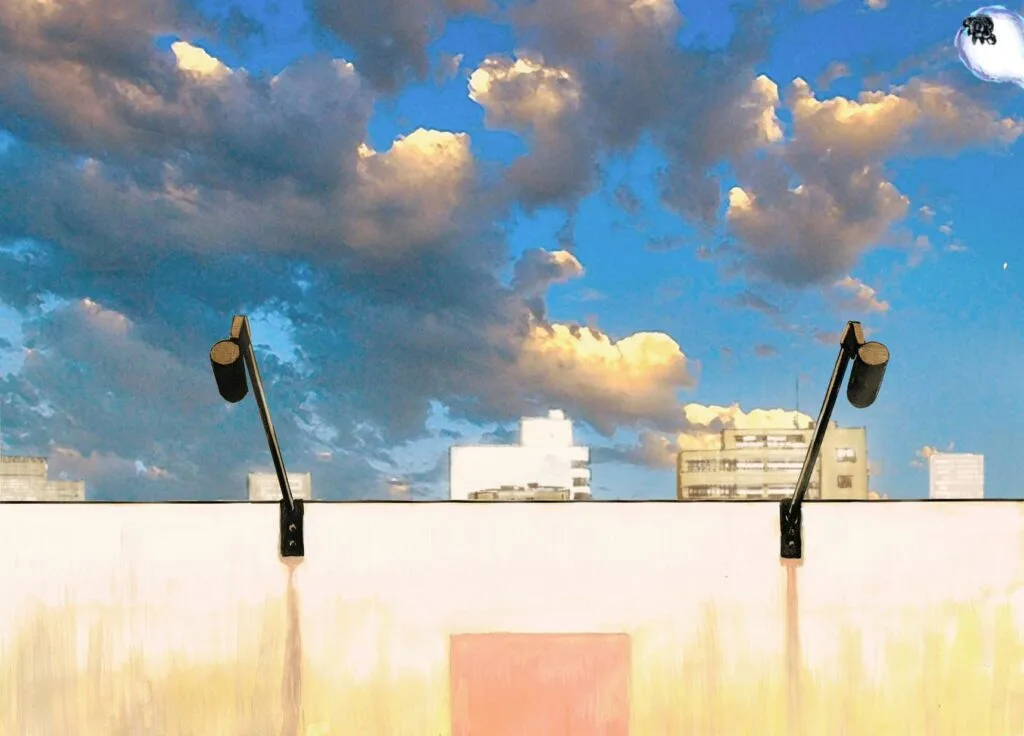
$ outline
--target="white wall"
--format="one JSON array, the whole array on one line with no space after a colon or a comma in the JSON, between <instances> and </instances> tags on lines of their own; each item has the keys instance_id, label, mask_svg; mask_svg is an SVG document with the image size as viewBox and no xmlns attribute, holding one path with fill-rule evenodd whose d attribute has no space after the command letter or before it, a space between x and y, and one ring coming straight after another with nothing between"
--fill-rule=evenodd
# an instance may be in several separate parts
<instances>
[{"instance_id":1,"label":"white wall","mask_svg":"<svg viewBox=\"0 0 1024 736\"><path fill-rule=\"evenodd\" d=\"M84 734L424 736L456 734L449 654L453 635L493 632L619 634L629 641L628 730L604 731L617 734L943 734L1009 736L1024 722L1024 504L1011 502L819 502L804 506L805 559L798 564L780 562L777 503L599 503L578 504L312 503L306 507L305 560L284 562L277 555L278 509L257 504L0 504L0 733L22 736L80 736ZM576 672L568 685L580 692L590 673Z\"/></svg>"}]
</instances>

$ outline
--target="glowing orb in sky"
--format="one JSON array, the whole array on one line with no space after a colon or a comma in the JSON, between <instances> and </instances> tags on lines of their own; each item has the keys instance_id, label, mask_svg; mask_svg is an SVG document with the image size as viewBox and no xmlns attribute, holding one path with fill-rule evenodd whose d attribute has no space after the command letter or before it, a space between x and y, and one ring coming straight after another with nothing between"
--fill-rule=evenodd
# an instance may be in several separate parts
<instances>
[{"instance_id":1,"label":"glowing orb in sky","mask_svg":"<svg viewBox=\"0 0 1024 736\"><path fill-rule=\"evenodd\" d=\"M995 44L979 36L973 36L966 25L959 30L954 41L962 62L977 77L985 81L998 83L1012 82L1024 88L1024 18L1017 13L1002 6L985 6L973 12L966 23L972 18L986 16L992 20L992 34L995 38Z\"/></svg>"}]
</instances>

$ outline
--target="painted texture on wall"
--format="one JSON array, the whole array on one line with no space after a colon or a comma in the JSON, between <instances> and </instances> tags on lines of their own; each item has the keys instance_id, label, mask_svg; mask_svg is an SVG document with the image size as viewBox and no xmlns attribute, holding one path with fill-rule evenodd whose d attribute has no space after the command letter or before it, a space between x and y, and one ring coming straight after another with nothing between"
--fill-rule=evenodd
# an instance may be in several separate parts
<instances>
[{"instance_id":1,"label":"painted texture on wall","mask_svg":"<svg viewBox=\"0 0 1024 736\"><path fill-rule=\"evenodd\" d=\"M552 720L544 732L518 722L533 733L563 733L567 716L587 725L568 732L592 736L595 717L608 734L1000 734L1024 734L1024 572L1021 568L1024 505L1010 502L821 503L804 507L804 562L785 566L778 557L778 506L770 503L522 504L308 504L305 560L286 564L277 557L277 508L272 505L0 505L0 733L48 736L64 734L397 734L461 734L476 701L501 698L502 709L550 673L572 697L546 697ZM495 686L504 656L509 683L505 692ZM570 642L588 667L573 669Z\"/></svg>"}]
</instances>

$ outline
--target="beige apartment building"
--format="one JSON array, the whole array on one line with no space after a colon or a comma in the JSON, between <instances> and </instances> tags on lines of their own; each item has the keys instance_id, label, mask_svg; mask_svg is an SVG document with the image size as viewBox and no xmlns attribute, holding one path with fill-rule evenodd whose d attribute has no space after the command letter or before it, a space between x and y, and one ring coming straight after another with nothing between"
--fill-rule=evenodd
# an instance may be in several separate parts
<instances>
[{"instance_id":1,"label":"beige apartment building","mask_svg":"<svg viewBox=\"0 0 1024 736\"><path fill-rule=\"evenodd\" d=\"M813 432L811 427L773 430L731 429L722 431L720 447L712 449L684 450L678 454L677 477L677 499L682 500L776 499L785 498L793 493ZM866 445L866 430L862 428L840 428L832 421L825 435L819 456L807 493L807 499L868 499L868 469Z\"/></svg>"},{"instance_id":2,"label":"beige apartment building","mask_svg":"<svg viewBox=\"0 0 1024 736\"><path fill-rule=\"evenodd\" d=\"M48 462L46 457L12 456L0 457L0 502L32 501L39 502L85 501L85 485L84 481L52 480L48 478Z\"/></svg>"}]
</instances>

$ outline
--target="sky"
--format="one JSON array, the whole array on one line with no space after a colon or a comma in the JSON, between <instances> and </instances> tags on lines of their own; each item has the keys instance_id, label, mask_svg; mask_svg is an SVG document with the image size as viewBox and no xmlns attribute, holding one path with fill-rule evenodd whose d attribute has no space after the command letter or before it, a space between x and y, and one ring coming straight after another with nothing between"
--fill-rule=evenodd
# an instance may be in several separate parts
<instances>
[{"instance_id":1,"label":"sky","mask_svg":"<svg viewBox=\"0 0 1024 736\"><path fill-rule=\"evenodd\" d=\"M846 320L859 320L892 354L879 400L865 411L839 401L834 420L867 428L872 490L894 499L926 497L928 453L952 450L985 454L987 497L1024 498L1017 481L1024 426L1020 187L1024 89L974 78L958 59L953 39L973 4L919 0L707 3L696 0L275 0L8 0L0 4L0 431L3 453L49 456L51 476L86 480L89 498L145 500L244 499L247 472L272 469L253 400L229 406L218 395L207 356L236 313L249 314L275 426L289 471L313 473L314 494L325 499L386 499L390 477L408 481L415 499L443 498L447 492L447 450L452 443L513 442L518 418L561 407L575 422L578 441L592 446L594 499L673 498L675 451L708 443L725 427L785 426L817 416Z\"/></svg>"}]
</instances>

